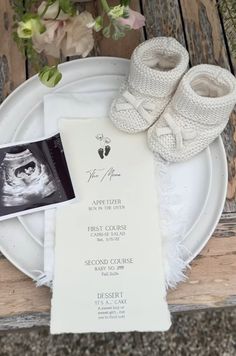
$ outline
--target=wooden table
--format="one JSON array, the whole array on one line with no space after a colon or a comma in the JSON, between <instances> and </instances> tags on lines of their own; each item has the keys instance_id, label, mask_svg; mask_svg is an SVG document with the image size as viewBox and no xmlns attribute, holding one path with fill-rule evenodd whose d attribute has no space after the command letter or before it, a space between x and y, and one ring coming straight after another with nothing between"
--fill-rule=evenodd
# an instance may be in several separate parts
<instances>
[{"instance_id":1,"label":"wooden table","mask_svg":"<svg viewBox=\"0 0 236 356\"><path fill-rule=\"evenodd\" d=\"M140 9L146 15L146 28L139 32L132 31L126 38L116 43L98 36L93 55L102 55L124 57L129 58L133 50L141 40L155 36L172 36L179 40L189 51L191 65L202 63L208 63L217 64L236 72L236 60L231 54L224 25L224 17L219 15L215 0L144 0L140 1L133 1L132 8ZM173 312L232 306L236 305L236 163L236 135L235 131L236 113L234 112L227 127L222 135L227 153L228 160L229 178L227 199L222 217L215 232L207 245L198 257L194 260L188 273L188 280L180 285L177 289L168 293L168 299L170 308ZM13 266L1 254L0 259L0 330L14 328L48 325L49 321L50 301L50 293L48 288L36 288L33 282ZM12 12L8 0L1 0L0 11L0 95L1 101L32 73L30 66L20 55L11 37L10 32L12 24ZM85 2L84 7L96 14L99 6L96 2Z\"/></svg>"}]
</instances>

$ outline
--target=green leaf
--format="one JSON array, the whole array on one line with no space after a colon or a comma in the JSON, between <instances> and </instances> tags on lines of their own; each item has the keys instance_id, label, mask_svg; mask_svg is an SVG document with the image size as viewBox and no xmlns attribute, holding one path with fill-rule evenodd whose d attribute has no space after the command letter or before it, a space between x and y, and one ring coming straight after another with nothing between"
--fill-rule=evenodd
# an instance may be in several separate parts
<instances>
[{"instance_id":1,"label":"green leaf","mask_svg":"<svg viewBox=\"0 0 236 356\"><path fill-rule=\"evenodd\" d=\"M95 32L98 32L102 29L103 25L103 18L102 16L98 16L95 20L95 23L93 28Z\"/></svg>"},{"instance_id":2,"label":"green leaf","mask_svg":"<svg viewBox=\"0 0 236 356\"><path fill-rule=\"evenodd\" d=\"M38 75L41 82L46 86L51 88L56 86L59 82L61 80L62 76L61 72L59 71L57 66L44 66L40 71Z\"/></svg>"},{"instance_id":3,"label":"green leaf","mask_svg":"<svg viewBox=\"0 0 236 356\"><path fill-rule=\"evenodd\" d=\"M67 14L71 16L74 16L76 14L76 10L74 6L71 1L72 0L59 0L59 6L62 11Z\"/></svg>"}]
</instances>

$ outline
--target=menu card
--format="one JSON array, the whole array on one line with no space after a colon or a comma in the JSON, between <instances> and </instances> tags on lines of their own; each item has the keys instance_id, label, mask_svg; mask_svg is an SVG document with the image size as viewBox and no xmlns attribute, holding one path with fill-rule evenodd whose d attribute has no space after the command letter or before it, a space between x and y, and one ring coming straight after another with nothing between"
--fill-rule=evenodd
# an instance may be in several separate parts
<instances>
[{"instance_id":1,"label":"menu card","mask_svg":"<svg viewBox=\"0 0 236 356\"><path fill-rule=\"evenodd\" d=\"M74 188L80 199L79 203L58 209L56 223L55 263L51 317L51 334L69 332L78 333L89 332L132 331L163 331L168 329L171 325L166 296L161 246L160 224L158 210L158 199L155 187L154 162L152 154L146 146L146 134L130 135L118 131L108 119L61 119L59 123L60 131L69 169L72 179Z\"/></svg>"}]
</instances>

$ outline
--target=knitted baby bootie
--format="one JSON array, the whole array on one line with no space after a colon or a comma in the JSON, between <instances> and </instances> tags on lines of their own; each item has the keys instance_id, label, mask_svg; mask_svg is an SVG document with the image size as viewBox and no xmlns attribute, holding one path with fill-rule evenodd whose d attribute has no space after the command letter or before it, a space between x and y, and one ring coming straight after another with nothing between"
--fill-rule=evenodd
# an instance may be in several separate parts
<instances>
[{"instance_id":1,"label":"knitted baby bootie","mask_svg":"<svg viewBox=\"0 0 236 356\"><path fill-rule=\"evenodd\" d=\"M173 162L185 161L197 154L207 147L224 129L228 121L230 114L233 109L236 102L236 79L229 71L217 66L204 64L195 66L184 75L177 89L175 94L156 124L151 127L148 132L148 144L151 150L159 155L165 160Z\"/></svg>"},{"instance_id":2,"label":"knitted baby bootie","mask_svg":"<svg viewBox=\"0 0 236 356\"><path fill-rule=\"evenodd\" d=\"M148 40L138 46L134 51L131 58L130 71L128 78L123 84L120 90L118 97L113 101L110 112L110 117L116 127L123 131L130 133L137 133L145 130L155 122L162 112L170 100L181 78L186 71L188 66L189 58L188 53L184 47L173 38L160 37Z\"/></svg>"}]
</instances>

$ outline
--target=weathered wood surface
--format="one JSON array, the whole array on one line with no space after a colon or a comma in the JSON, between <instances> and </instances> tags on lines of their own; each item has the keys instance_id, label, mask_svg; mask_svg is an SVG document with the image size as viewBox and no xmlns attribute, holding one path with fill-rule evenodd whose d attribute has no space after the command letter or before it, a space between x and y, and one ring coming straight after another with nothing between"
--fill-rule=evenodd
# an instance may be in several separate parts
<instances>
[{"instance_id":1,"label":"weathered wood surface","mask_svg":"<svg viewBox=\"0 0 236 356\"><path fill-rule=\"evenodd\" d=\"M190 269L187 272L188 279L175 290L169 291L168 296L168 302L172 311L175 312L205 309L236 305L236 228L235 224L236 214L225 214L217 228L215 233L207 245L193 262ZM8 328L27 327L39 325L48 325L49 320L50 302L51 295L49 289L45 287L41 288L36 288L33 282L19 271L5 259L0 259L0 330Z\"/></svg>"},{"instance_id":2,"label":"weathered wood surface","mask_svg":"<svg viewBox=\"0 0 236 356\"><path fill-rule=\"evenodd\" d=\"M218 8L215 0L176 0L162 1L142 0L145 15L148 19L148 23L146 27L148 37L159 36L172 36L179 40L188 49L190 58L190 65L196 65L202 63L206 63L215 64L230 69L230 62L231 58L229 58L224 40L224 28L222 28ZM227 127L222 135L227 153L229 177L227 200L224 211L227 212L232 212L236 211L236 161L235 131L236 113L234 111Z\"/></svg>"},{"instance_id":3,"label":"weathered wood surface","mask_svg":"<svg viewBox=\"0 0 236 356\"><path fill-rule=\"evenodd\" d=\"M157 0L154 1L150 0L142 0L144 14L147 20L146 23L146 34L147 38L150 38L158 36L170 36L176 38L182 45L186 46L185 38L184 34L180 8L178 0L171 0L167 1Z\"/></svg>"},{"instance_id":4,"label":"weathered wood surface","mask_svg":"<svg viewBox=\"0 0 236 356\"><path fill-rule=\"evenodd\" d=\"M96 45L93 54L124 57L129 58L132 51L144 37L149 38L156 36L173 36L189 49L191 66L200 63L215 63L227 68L236 68L235 64L224 40L224 17L221 22L215 0L154 0L132 0L132 7L138 9L142 8L147 20L145 31L131 32L128 37L115 43L111 40L97 36ZM229 164L229 180L228 197L225 208L225 212L213 236L198 258L194 260L188 273L188 279L176 289L168 293L168 300L171 310L175 312L199 309L213 308L236 305L236 200L236 164L235 125L236 115L234 114L223 136ZM49 325L50 293L47 288L36 288L33 282L19 271L0 255L0 330L41 325ZM12 14L8 0L2 0L0 6L0 27L2 31L0 39L0 100L7 96L10 92L26 78L26 65L11 39L10 28ZM99 8L98 2L86 2L82 6L94 14L98 14ZM27 72L33 74L29 66Z\"/></svg>"},{"instance_id":5,"label":"weathered wood surface","mask_svg":"<svg viewBox=\"0 0 236 356\"><path fill-rule=\"evenodd\" d=\"M230 38L232 35L232 37L236 35L235 34L233 35L229 32L231 32L229 26L227 26L227 18L229 17L229 13L230 11L228 5L227 7L227 11L226 13L222 11L221 10L219 5L219 13L222 20L223 28L225 35L227 39L228 49L229 54L230 62L232 69L235 75L236 73L236 53L233 54Z\"/></svg>"},{"instance_id":6,"label":"weathered wood surface","mask_svg":"<svg viewBox=\"0 0 236 356\"><path fill-rule=\"evenodd\" d=\"M0 71L0 104L6 96L12 91L21 83L25 80L26 76L25 69L25 62L22 56L19 52L12 38L11 32L11 28L13 24L13 18L12 20L13 13L8 0L1 0L0 7Z\"/></svg>"},{"instance_id":7,"label":"weathered wood surface","mask_svg":"<svg viewBox=\"0 0 236 356\"><path fill-rule=\"evenodd\" d=\"M201 63L207 63L216 64L226 68L230 69L229 57L226 49L226 45L224 41L223 30L221 23L217 5L215 0L198 0L192 1L184 0L180 0L184 21L187 45L189 51L191 64L194 65ZM227 196L227 200L224 211L227 212L236 212L236 160L235 131L236 111L234 111L228 124L222 135L227 153L229 179Z\"/></svg>"},{"instance_id":8,"label":"weathered wood surface","mask_svg":"<svg viewBox=\"0 0 236 356\"><path fill-rule=\"evenodd\" d=\"M97 43L96 47L97 51L97 55L110 56L127 58L131 58L130 57L135 47L140 43L143 38L143 34L142 31L130 31L124 39L115 42L100 35L97 36ZM132 0L130 5L135 11L140 11L140 5L138 0ZM98 5L96 10L98 14L101 10L101 6L98 0ZM111 4L117 4L117 0L113 0L108 2Z\"/></svg>"}]
</instances>

